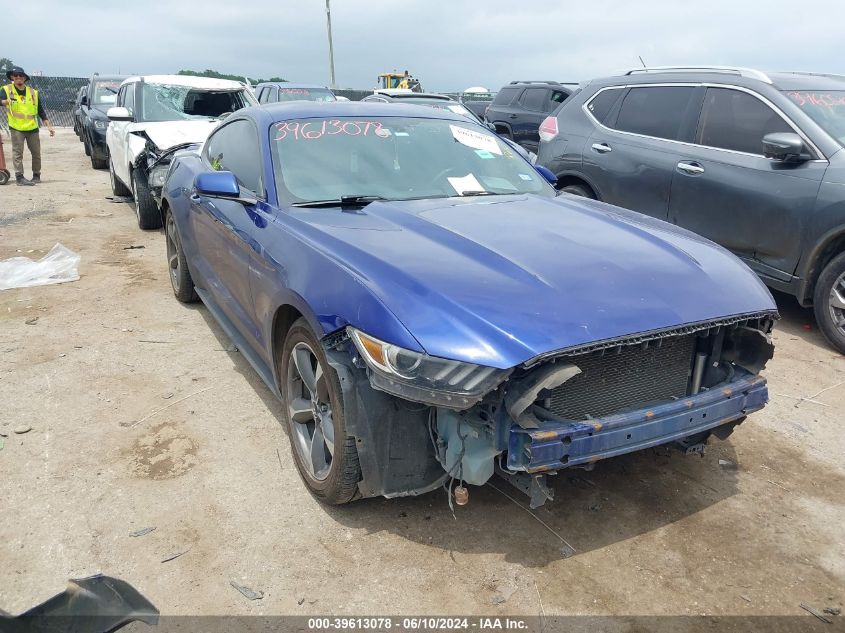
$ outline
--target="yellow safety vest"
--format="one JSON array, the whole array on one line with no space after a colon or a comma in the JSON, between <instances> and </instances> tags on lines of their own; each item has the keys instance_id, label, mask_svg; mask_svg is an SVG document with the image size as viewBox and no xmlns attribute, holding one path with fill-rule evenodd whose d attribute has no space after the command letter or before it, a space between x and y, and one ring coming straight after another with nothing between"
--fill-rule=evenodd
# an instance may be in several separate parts
<instances>
[{"instance_id":1,"label":"yellow safety vest","mask_svg":"<svg viewBox=\"0 0 845 633\"><path fill-rule=\"evenodd\" d=\"M22 98L12 84L7 84L3 88L7 102L7 112L8 124L10 128L20 131L25 132L34 130L38 128L37 118L38 108L38 91L28 86L25 87L25 94Z\"/></svg>"}]
</instances>

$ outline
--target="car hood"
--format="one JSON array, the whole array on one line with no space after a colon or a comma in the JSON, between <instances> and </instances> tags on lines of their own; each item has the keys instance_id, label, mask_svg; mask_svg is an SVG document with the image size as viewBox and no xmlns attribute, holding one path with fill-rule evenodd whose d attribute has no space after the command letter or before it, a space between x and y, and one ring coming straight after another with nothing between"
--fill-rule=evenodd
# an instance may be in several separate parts
<instances>
[{"instance_id":1,"label":"car hood","mask_svg":"<svg viewBox=\"0 0 845 633\"><path fill-rule=\"evenodd\" d=\"M193 142L199 143L204 141L219 122L216 118L212 120L192 120L136 123L132 126L131 131L144 131L160 150L164 150L179 144Z\"/></svg>"},{"instance_id":2,"label":"car hood","mask_svg":"<svg viewBox=\"0 0 845 633\"><path fill-rule=\"evenodd\" d=\"M609 205L567 196L549 199L531 195L514 195L491 198L454 198L438 200L373 203L358 212L319 209L298 209L292 213L306 223L315 240L343 266L351 269L401 321L428 354L503 368L515 366L543 354L585 344L727 317L777 310L770 293L751 270L725 249L675 226ZM346 318L355 326L354 307Z\"/></svg>"}]
</instances>

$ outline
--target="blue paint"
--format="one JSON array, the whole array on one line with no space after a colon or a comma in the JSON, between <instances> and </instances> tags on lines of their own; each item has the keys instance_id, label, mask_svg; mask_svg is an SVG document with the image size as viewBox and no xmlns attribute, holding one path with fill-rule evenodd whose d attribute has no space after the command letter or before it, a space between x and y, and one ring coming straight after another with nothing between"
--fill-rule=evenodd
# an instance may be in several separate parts
<instances>
[{"instance_id":1,"label":"blue paint","mask_svg":"<svg viewBox=\"0 0 845 633\"><path fill-rule=\"evenodd\" d=\"M466 122L466 118L433 108L357 103L296 102L241 110L226 120L251 119L258 131L267 201L248 206L234 201L191 196L196 176L211 169L197 154L182 155L171 170L163 194L175 217L195 282L208 293L268 365L272 366L272 326L278 307L289 304L302 313L319 336L351 324L383 340L428 354L502 368L510 368L540 354L605 339L728 316L776 310L769 292L746 266L724 249L677 227L594 201L524 195L374 203L355 211L278 207L270 156L270 127L279 120L333 116L366 117L414 116Z\"/></svg>"}]
</instances>

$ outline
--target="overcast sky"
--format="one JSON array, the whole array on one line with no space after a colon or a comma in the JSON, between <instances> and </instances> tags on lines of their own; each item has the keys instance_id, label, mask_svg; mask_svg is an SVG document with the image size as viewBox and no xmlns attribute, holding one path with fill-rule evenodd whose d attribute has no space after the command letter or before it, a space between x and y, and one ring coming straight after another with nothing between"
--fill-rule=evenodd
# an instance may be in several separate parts
<instances>
[{"instance_id":1,"label":"overcast sky","mask_svg":"<svg viewBox=\"0 0 845 633\"><path fill-rule=\"evenodd\" d=\"M380 72L409 69L428 91L454 91L478 84L495 90L512 79L547 79L577 81L640 65L638 55L649 65L694 64L739 65L767 69L845 73L842 34L845 23L845 2L839 0L807 2L776 0L626 1L596 0L537 2L526 0L331 0L336 75L338 87L370 89ZM31 73L87 77L94 73L172 73L184 68L268 77L281 76L293 81L329 84L325 0L205 0L201 3L160 0L137 2L91 0L35 0L14 5L16 28L5 28L0 56L10 58Z\"/></svg>"}]
</instances>

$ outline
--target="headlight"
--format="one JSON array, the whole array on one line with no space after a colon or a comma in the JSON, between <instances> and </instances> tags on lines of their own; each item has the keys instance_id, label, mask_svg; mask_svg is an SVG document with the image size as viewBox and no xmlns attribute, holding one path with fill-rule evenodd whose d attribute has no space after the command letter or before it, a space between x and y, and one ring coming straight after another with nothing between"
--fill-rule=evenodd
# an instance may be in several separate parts
<instances>
[{"instance_id":1,"label":"headlight","mask_svg":"<svg viewBox=\"0 0 845 633\"><path fill-rule=\"evenodd\" d=\"M347 330L357 349L371 370L370 381L373 387L409 400L461 410L471 407L506 378L511 371L430 356L381 341L350 326Z\"/></svg>"},{"instance_id":2,"label":"headlight","mask_svg":"<svg viewBox=\"0 0 845 633\"><path fill-rule=\"evenodd\" d=\"M109 121L105 120L95 119L93 122L93 124L96 129L105 130L108 126Z\"/></svg>"},{"instance_id":3,"label":"headlight","mask_svg":"<svg viewBox=\"0 0 845 633\"><path fill-rule=\"evenodd\" d=\"M148 180L150 187L163 187L166 177L168 171L169 165L159 165L153 168L149 174Z\"/></svg>"}]
</instances>

